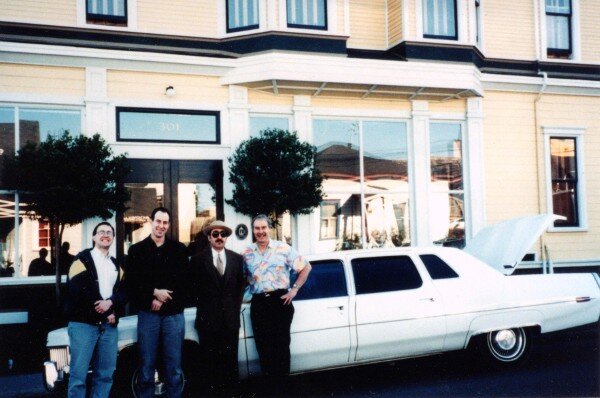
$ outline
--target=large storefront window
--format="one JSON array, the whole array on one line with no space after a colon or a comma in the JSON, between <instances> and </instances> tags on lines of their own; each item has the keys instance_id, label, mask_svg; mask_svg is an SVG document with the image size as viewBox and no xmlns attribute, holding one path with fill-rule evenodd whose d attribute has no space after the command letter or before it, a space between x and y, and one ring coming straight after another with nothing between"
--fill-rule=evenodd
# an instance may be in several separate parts
<instances>
[{"instance_id":1,"label":"large storefront window","mask_svg":"<svg viewBox=\"0 0 600 398\"><path fill-rule=\"evenodd\" d=\"M347 120L314 120L313 137L317 152L317 166L326 179L324 181L325 200L320 207L320 242L323 250L342 250L360 248L394 247L410 244L408 201L409 196L408 177L408 164L406 126L405 122Z\"/></svg>"},{"instance_id":2,"label":"large storefront window","mask_svg":"<svg viewBox=\"0 0 600 398\"><path fill-rule=\"evenodd\" d=\"M430 168L431 172L430 189L430 230L434 243L448 246L463 247L465 243L464 218L464 196L463 173L462 138L461 125L456 123L430 123Z\"/></svg>"},{"instance_id":3,"label":"large storefront window","mask_svg":"<svg viewBox=\"0 0 600 398\"><path fill-rule=\"evenodd\" d=\"M0 187L0 277L20 277L54 275L55 269L53 250L53 243L56 237L51 234L52 225L45 220L26 215L27 204L14 192L4 190ZM81 111L77 109L25 107L6 106L0 108L0 182L2 177L4 157L14 153L29 141L37 143L44 141L50 136L59 137L67 131L72 135L80 135L82 123ZM62 239L64 245L62 259L68 258L67 253L74 255L83 248L81 224L64 228ZM66 274L69 264L61 260L60 274Z\"/></svg>"}]
</instances>

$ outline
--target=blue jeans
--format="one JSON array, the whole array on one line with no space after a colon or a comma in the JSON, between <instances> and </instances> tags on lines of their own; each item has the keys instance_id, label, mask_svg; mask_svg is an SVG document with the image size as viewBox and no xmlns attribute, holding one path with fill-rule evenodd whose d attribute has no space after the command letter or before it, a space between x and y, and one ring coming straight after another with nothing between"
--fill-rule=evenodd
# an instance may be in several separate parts
<instances>
[{"instance_id":1,"label":"blue jeans","mask_svg":"<svg viewBox=\"0 0 600 398\"><path fill-rule=\"evenodd\" d=\"M155 388L154 377L157 361L158 348L162 346L162 356L164 368L163 374L167 389L167 397L172 398L181 398L183 387L183 373L181 364L182 350L185 332L185 322L183 314L167 315L162 315L152 312L140 311L138 315L138 344L140 356L140 382L139 389L141 398L153 397Z\"/></svg>"},{"instance_id":2,"label":"blue jeans","mask_svg":"<svg viewBox=\"0 0 600 398\"><path fill-rule=\"evenodd\" d=\"M86 397L86 381L90 364L92 361L92 372L91 397L105 398L109 396L112 385L117 358L118 342L118 332L116 327L105 322L99 325L95 325L77 322L69 322L68 331L70 342L70 375L68 389L68 398Z\"/></svg>"}]
</instances>

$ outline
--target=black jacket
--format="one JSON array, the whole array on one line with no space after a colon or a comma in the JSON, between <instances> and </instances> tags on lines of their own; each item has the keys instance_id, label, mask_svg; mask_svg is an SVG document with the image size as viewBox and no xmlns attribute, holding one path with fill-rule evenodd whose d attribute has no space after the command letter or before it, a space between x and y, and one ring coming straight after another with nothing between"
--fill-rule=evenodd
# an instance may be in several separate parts
<instances>
[{"instance_id":1,"label":"black jacket","mask_svg":"<svg viewBox=\"0 0 600 398\"><path fill-rule=\"evenodd\" d=\"M67 292L65 304L65 314L68 320L82 323L95 324L102 322L111 314L115 314L117 318L122 315L127 298L123 284L123 270L119 267L115 258L110 257L118 273L117 281L113 287L113 293L110 299L113 303L111 309L103 314L96 313L94 303L99 300L103 300L99 289L98 276L91 253L91 249L86 249L78 254L69 269L67 280Z\"/></svg>"},{"instance_id":2,"label":"black jacket","mask_svg":"<svg viewBox=\"0 0 600 398\"><path fill-rule=\"evenodd\" d=\"M209 331L213 332L221 330L238 330L240 326L240 310L242 298L242 288L244 284L243 267L243 260L241 255L226 249L226 266L224 275L220 276L214 265L211 248L209 247L191 258L191 266L194 273L193 279L194 283L194 294L197 305L197 312L195 325L198 331Z\"/></svg>"},{"instance_id":3,"label":"black jacket","mask_svg":"<svg viewBox=\"0 0 600 398\"><path fill-rule=\"evenodd\" d=\"M188 281L189 277L189 263L185 245L177 241L166 239L162 246L157 247L154 241L149 236L143 240L131 246L129 250L126 263L127 281L128 292L132 303L137 310L151 311L151 305L154 298L153 293L155 289L167 289L173 291L171 300L163 304L158 313L162 315L171 315L182 313L189 299Z\"/></svg>"}]
</instances>

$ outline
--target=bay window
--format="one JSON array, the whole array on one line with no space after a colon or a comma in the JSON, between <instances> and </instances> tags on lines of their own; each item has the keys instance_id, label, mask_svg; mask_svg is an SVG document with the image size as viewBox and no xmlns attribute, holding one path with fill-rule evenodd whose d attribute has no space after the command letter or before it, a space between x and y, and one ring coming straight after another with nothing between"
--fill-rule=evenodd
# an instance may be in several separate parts
<instances>
[{"instance_id":1,"label":"bay window","mask_svg":"<svg viewBox=\"0 0 600 398\"><path fill-rule=\"evenodd\" d=\"M444 39L456 40L458 38L457 33L457 23L456 0L423 0L422 6L423 20L423 35L425 38Z\"/></svg>"}]
</instances>

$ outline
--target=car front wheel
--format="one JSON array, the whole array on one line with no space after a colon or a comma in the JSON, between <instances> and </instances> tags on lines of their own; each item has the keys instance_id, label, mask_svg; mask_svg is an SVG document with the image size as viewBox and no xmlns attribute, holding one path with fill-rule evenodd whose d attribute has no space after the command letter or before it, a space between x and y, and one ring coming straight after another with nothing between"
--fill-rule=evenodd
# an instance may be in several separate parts
<instances>
[{"instance_id":1,"label":"car front wheel","mask_svg":"<svg viewBox=\"0 0 600 398\"><path fill-rule=\"evenodd\" d=\"M501 367L510 366L516 366L522 364L527 358L531 348L532 335L526 328L512 328L510 329L503 329L489 332L481 336L479 342L479 350L483 351L484 359L493 365Z\"/></svg>"}]
</instances>

